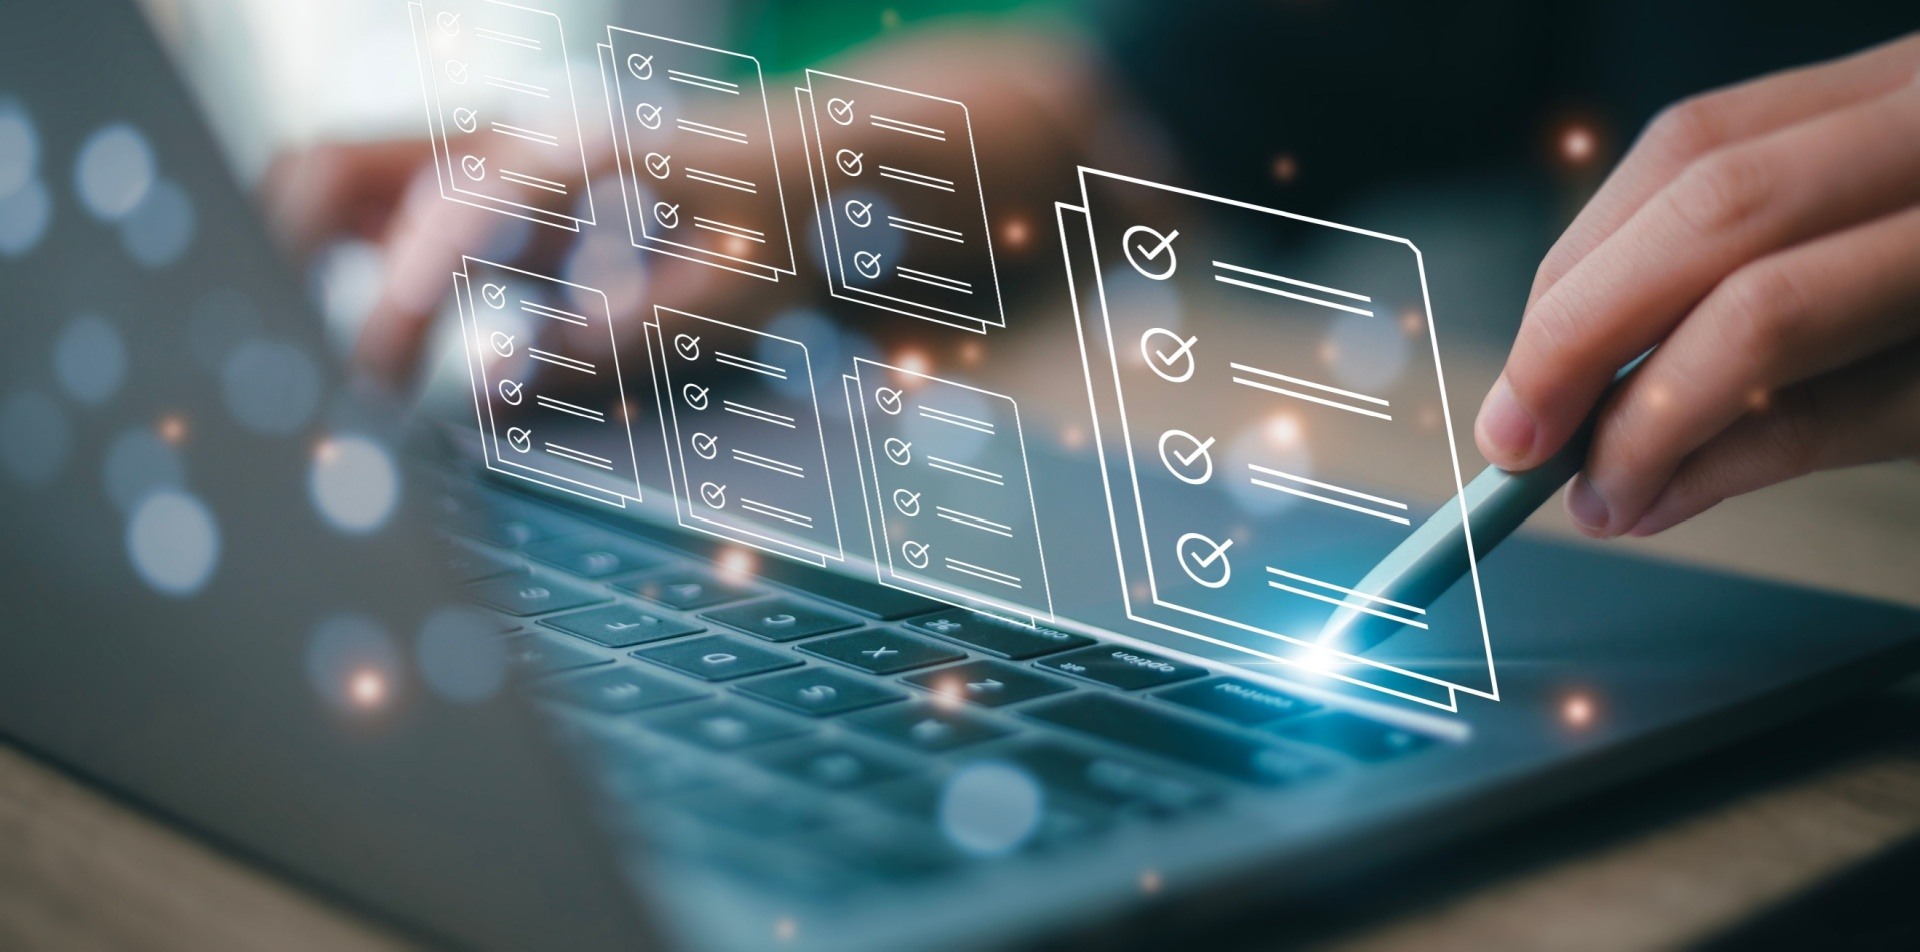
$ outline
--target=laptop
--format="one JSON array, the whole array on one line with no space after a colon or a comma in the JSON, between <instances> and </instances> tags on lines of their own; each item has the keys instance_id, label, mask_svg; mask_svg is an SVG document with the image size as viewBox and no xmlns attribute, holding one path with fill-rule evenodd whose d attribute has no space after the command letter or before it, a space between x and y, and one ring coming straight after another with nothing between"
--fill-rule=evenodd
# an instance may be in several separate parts
<instances>
[{"instance_id":1,"label":"laptop","mask_svg":"<svg viewBox=\"0 0 1920 952\"><path fill-rule=\"evenodd\" d=\"M488 433L487 403L416 414L355 387L338 366L302 283L282 261L140 14L125 2L92 1L0 7L0 298L8 315L0 390L0 564L9 621L0 643L0 727L9 739L202 836L424 941L488 948L895 949L1177 942L1181 923L1226 916L1476 835L1900 678L1920 661L1920 615L1899 607L1519 536L1481 559L1477 585L1502 674L1495 700L1382 669L1263 660L1130 610L1108 486L1122 460L1088 440L1109 395L1079 392L1085 348L1058 354L1087 428L1054 430L981 394L932 408L931 431L1001 441L1015 420L1046 556L1046 601L996 592L1034 574L962 560L980 582L946 593L862 513L898 450L879 440L890 411L873 367L893 357L761 328L753 351L729 344L739 326L689 333L660 311L621 367L625 410L582 404L581 430L542 430L556 460L516 472L512 427ZM705 523L692 503L710 491L662 446L701 449L662 408L701 384L653 374L685 336L730 349L739 373L781 373L796 341L812 365L810 385L732 415L738 428L813 410L824 466L836 466L831 524ZM476 248L449 263L449 292L468 324L506 276ZM1262 519L1166 477L1142 482L1131 505ZM1102 294L1083 245L1035 243L1083 306ZM942 328L908 302L900 327L993 336L1016 310L962 309ZM639 242L610 182L569 221ZM734 263L790 281L822 263L798 229L792 256ZM589 322L606 299L574 294L533 305ZM897 366L966 390L961 362ZM965 532L1014 527L949 505ZM820 75L810 94L839 99L842 78ZM733 448L747 431L714 424L713 444ZM989 471L988 457L952 457L953 467ZM767 500L756 516L806 517Z\"/></svg>"}]
</instances>

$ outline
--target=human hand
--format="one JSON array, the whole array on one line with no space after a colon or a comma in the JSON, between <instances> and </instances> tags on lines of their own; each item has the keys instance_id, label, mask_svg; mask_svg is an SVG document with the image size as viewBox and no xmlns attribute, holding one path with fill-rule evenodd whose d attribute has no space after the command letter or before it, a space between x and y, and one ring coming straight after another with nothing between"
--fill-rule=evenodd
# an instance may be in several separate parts
<instances>
[{"instance_id":1,"label":"human hand","mask_svg":"<svg viewBox=\"0 0 1920 952\"><path fill-rule=\"evenodd\" d=\"M1519 471L1542 463L1574 433L1621 366L1659 345L1603 407L1585 468L1569 487L1566 506L1575 524L1594 537L1656 534L1730 497L1817 470L1920 455L1920 94L1920 33L1842 60L1781 73L1678 103L1653 122L1547 256L1537 272L1519 336L1475 423L1478 446L1495 465Z\"/></svg>"}]
</instances>

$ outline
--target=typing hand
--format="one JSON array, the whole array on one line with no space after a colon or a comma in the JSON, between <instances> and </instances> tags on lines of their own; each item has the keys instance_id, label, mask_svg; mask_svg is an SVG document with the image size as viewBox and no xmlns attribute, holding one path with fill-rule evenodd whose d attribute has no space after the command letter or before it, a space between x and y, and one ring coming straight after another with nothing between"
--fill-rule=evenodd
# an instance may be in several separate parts
<instances>
[{"instance_id":1,"label":"typing hand","mask_svg":"<svg viewBox=\"0 0 1920 952\"><path fill-rule=\"evenodd\" d=\"M1475 436L1484 455L1504 469L1526 469L1546 459L1578 428L1618 368L1657 343L1658 349L1602 409L1588 462L1567 493L1569 515L1596 538L1658 533L1728 498L1812 471L1920 455L1920 76L1920 33L1846 59L1774 75L1679 103L1656 119L1547 256L1536 277L1518 339L1478 418Z\"/></svg>"}]
</instances>

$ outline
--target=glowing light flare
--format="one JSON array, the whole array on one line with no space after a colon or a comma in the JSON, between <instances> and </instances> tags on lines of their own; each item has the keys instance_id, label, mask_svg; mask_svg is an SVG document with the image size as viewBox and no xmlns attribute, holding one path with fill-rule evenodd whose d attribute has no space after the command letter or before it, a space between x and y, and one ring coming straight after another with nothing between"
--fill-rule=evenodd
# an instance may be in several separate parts
<instances>
[{"instance_id":1,"label":"glowing light flare","mask_svg":"<svg viewBox=\"0 0 1920 952\"><path fill-rule=\"evenodd\" d=\"M1264 429L1266 439L1278 448L1291 449L1300 445L1304 437L1303 428L1297 416L1287 412L1281 412L1269 419Z\"/></svg>"},{"instance_id":2,"label":"glowing light flare","mask_svg":"<svg viewBox=\"0 0 1920 952\"><path fill-rule=\"evenodd\" d=\"M1156 870L1150 868L1141 870L1138 876L1138 883L1140 891L1146 895L1156 894L1162 888L1163 882L1161 874Z\"/></svg>"},{"instance_id":3,"label":"glowing light flare","mask_svg":"<svg viewBox=\"0 0 1920 952\"><path fill-rule=\"evenodd\" d=\"M720 575L729 582L740 583L749 581L755 577L758 567L758 560L754 553L746 549L734 547L728 547L722 551L717 560Z\"/></svg>"},{"instance_id":4,"label":"glowing light flare","mask_svg":"<svg viewBox=\"0 0 1920 952\"><path fill-rule=\"evenodd\" d=\"M1002 225L1001 232L1003 247L1013 251L1024 251L1029 245L1032 237L1030 224L1023 218L1014 217L1006 220Z\"/></svg>"},{"instance_id":5,"label":"glowing light flare","mask_svg":"<svg viewBox=\"0 0 1920 952\"><path fill-rule=\"evenodd\" d=\"M895 375L906 387L915 387L924 382L921 378L909 375L921 375L930 374L932 370L932 362L925 352L918 349L909 348L899 351L890 362L896 367L908 373L904 375Z\"/></svg>"},{"instance_id":6,"label":"glowing light flare","mask_svg":"<svg viewBox=\"0 0 1920 952\"><path fill-rule=\"evenodd\" d=\"M778 941L789 942L797 937L799 930L798 921L790 917L780 917L773 923L773 934Z\"/></svg>"},{"instance_id":7,"label":"glowing light flare","mask_svg":"<svg viewBox=\"0 0 1920 952\"><path fill-rule=\"evenodd\" d=\"M1296 158L1290 153L1283 152L1276 156L1272 163L1271 171L1275 180L1283 184L1290 184L1297 178L1299 170Z\"/></svg>"},{"instance_id":8,"label":"glowing light flare","mask_svg":"<svg viewBox=\"0 0 1920 952\"><path fill-rule=\"evenodd\" d=\"M1400 325L1403 332L1410 337L1416 337L1422 334L1425 328L1425 319L1420 311L1413 309L1407 309L1401 316Z\"/></svg>"},{"instance_id":9,"label":"glowing light flare","mask_svg":"<svg viewBox=\"0 0 1920 952\"><path fill-rule=\"evenodd\" d=\"M1596 131L1586 123L1568 123L1561 131L1558 137L1558 147L1561 158L1568 164L1574 166L1582 166L1592 160L1598 151L1598 141Z\"/></svg>"},{"instance_id":10,"label":"glowing light flare","mask_svg":"<svg viewBox=\"0 0 1920 952\"><path fill-rule=\"evenodd\" d=\"M389 687L386 677L379 671L372 669L360 669L352 675L348 684L348 695L354 705L362 709L369 710L377 709L383 706L389 695Z\"/></svg>"},{"instance_id":11,"label":"glowing light flare","mask_svg":"<svg viewBox=\"0 0 1920 952\"><path fill-rule=\"evenodd\" d=\"M159 437L168 444L176 447L182 445L188 440L190 433L188 421L183 415L173 413L162 416L157 423L156 427Z\"/></svg>"},{"instance_id":12,"label":"glowing light flare","mask_svg":"<svg viewBox=\"0 0 1920 952\"><path fill-rule=\"evenodd\" d=\"M1597 708L1595 700L1588 693L1576 691L1567 695L1562 701L1560 707L1560 717L1563 725L1576 730L1582 730L1591 726L1597 718Z\"/></svg>"}]
</instances>

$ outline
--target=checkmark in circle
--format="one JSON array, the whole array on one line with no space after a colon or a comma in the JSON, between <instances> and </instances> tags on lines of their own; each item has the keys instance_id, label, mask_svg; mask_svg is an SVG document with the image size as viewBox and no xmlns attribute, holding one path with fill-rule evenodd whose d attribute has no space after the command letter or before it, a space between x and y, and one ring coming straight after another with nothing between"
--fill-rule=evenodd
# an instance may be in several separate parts
<instances>
[{"instance_id":1,"label":"checkmark in circle","mask_svg":"<svg viewBox=\"0 0 1920 952\"><path fill-rule=\"evenodd\" d=\"M828 107L829 116L836 123L843 126L850 125L854 119L854 108L852 100L837 97L830 100Z\"/></svg>"},{"instance_id":2,"label":"checkmark in circle","mask_svg":"<svg viewBox=\"0 0 1920 952\"><path fill-rule=\"evenodd\" d=\"M484 157L469 155L462 160L462 170L472 181L482 181L486 176Z\"/></svg>"},{"instance_id":3,"label":"checkmark in circle","mask_svg":"<svg viewBox=\"0 0 1920 952\"><path fill-rule=\"evenodd\" d=\"M857 272L867 279L876 280L881 276L882 270L881 256L877 253L866 251L855 253L854 262Z\"/></svg>"},{"instance_id":4,"label":"checkmark in circle","mask_svg":"<svg viewBox=\"0 0 1920 952\"><path fill-rule=\"evenodd\" d=\"M862 174L864 154L843 147L836 153L836 162L838 166L845 174L856 177Z\"/></svg>"},{"instance_id":5,"label":"checkmark in circle","mask_svg":"<svg viewBox=\"0 0 1920 952\"><path fill-rule=\"evenodd\" d=\"M889 437L885 443L885 452L888 459L897 465L907 465L912 461L911 443L896 437Z\"/></svg>"},{"instance_id":6,"label":"checkmark in circle","mask_svg":"<svg viewBox=\"0 0 1920 952\"><path fill-rule=\"evenodd\" d=\"M653 74L653 56L634 53L627 58L628 69L635 79L644 81L650 79Z\"/></svg>"},{"instance_id":7,"label":"checkmark in circle","mask_svg":"<svg viewBox=\"0 0 1920 952\"><path fill-rule=\"evenodd\" d=\"M528 453L531 448L531 434L526 428L514 427L508 430L508 441L511 448L520 453Z\"/></svg>"},{"instance_id":8,"label":"checkmark in circle","mask_svg":"<svg viewBox=\"0 0 1920 952\"><path fill-rule=\"evenodd\" d=\"M660 107L650 103L641 103L636 106L635 113L637 119L643 127L649 130L656 130L660 128L662 117Z\"/></svg>"},{"instance_id":9,"label":"checkmark in circle","mask_svg":"<svg viewBox=\"0 0 1920 952\"><path fill-rule=\"evenodd\" d=\"M716 458L718 451L717 439L713 436L702 431L691 436L690 442L696 454L701 458L707 460L712 460Z\"/></svg>"},{"instance_id":10,"label":"checkmark in circle","mask_svg":"<svg viewBox=\"0 0 1920 952\"><path fill-rule=\"evenodd\" d=\"M916 569L925 569L929 562L929 545L920 542L910 540L903 543L901 547L902 554L909 565Z\"/></svg>"},{"instance_id":11,"label":"checkmark in circle","mask_svg":"<svg viewBox=\"0 0 1920 952\"><path fill-rule=\"evenodd\" d=\"M854 226L864 228L872 224L872 203L855 200L850 200L845 203L844 209L847 219Z\"/></svg>"},{"instance_id":12,"label":"checkmark in circle","mask_svg":"<svg viewBox=\"0 0 1920 952\"><path fill-rule=\"evenodd\" d=\"M921 494L902 488L894 490L892 498L897 510L907 517L917 516L920 511L920 502Z\"/></svg>"},{"instance_id":13,"label":"checkmark in circle","mask_svg":"<svg viewBox=\"0 0 1920 952\"><path fill-rule=\"evenodd\" d=\"M893 388L882 387L875 390L875 401L879 408L890 415L897 415L903 410L903 395L901 391Z\"/></svg>"},{"instance_id":14,"label":"checkmark in circle","mask_svg":"<svg viewBox=\"0 0 1920 952\"><path fill-rule=\"evenodd\" d=\"M523 398L522 384L512 380L501 380L496 389L503 402L511 406L518 406Z\"/></svg>"},{"instance_id":15,"label":"checkmark in circle","mask_svg":"<svg viewBox=\"0 0 1920 952\"><path fill-rule=\"evenodd\" d=\"M1171 277L1177 268L1177 259L1172 242L1180 235L1177 229L1164 234L1148 226L1138 225L1127 230L1122 237L1123 250L1130 265L1139 273L1150 280L1163 281Z\"/></svg>"},{"instance_id":16,"label":"checkmark in circle","mask_svg":"<svg viewBox=\"0 0 1920 952\"><path fill-rule=\"evenodd\" d=\"M450 11L442 11L437 18L437 22L444 34L448 36L457 36L459 32L459 24L460 16Z\"/></svg>"},{"instance_id":17,"label":"checkmark in circle","mask_svg":"<svg viewBox=\"0 0 1920 952\"><path fill-rule=\"evenodd\" d=\"M486 304L493 309L500 309L504 307L505 301L505 287L498 284L488 283L483 286L482 296Z\"/></svg>"},{"instance_id":18,"label":"checkmark in circle","mask_svg":"<svg viewBox=\"0 0 1920 952\"><path fill-rule=\"evenodd\" d=\"M710 507L716 509L724 509L726 502L726 485L712 482L704 482L701 487L701 499Z\"/></svg>"},{"instance_id":19,"label":"checkmark in circle","mask_svg":"<svg viewBox=\"0 0 1920 952\"><path fill-rule=\"evenodd\" d=\"M662 227L671 229L677 227L678 221L678 206L664 202L658 202L654 207L655 217Z\"/></svg>"},{"instance_id":20,"label":"checkmark in circle","mask_svg":"<svg viewBox=\"0 0 1920 952\"><path fill-rule=\"evenodd\" d=\"M477 114L472 108L460 107L454 111L454 122L461 132L470 134L476 131L477 125Z\"/></svg>"},{"instance_id":21,"label":"checkmark in circle","mask_svg":"<svg viewBox=\"0 0 1920 952\"><path fill-rule=\"evenodd\" d=\"M656 152L649 152L645 159L645 166L650 174L657 179L667 179L671 173L670 156Z\"/></svg>"},{"instance_id":22,"label":"checkmark in circle","mask_svg":"<svg viewBox=\"0 0 1920 952\"><path fill-rule=\"evenodd\" d=\"M1175 478L1190 485L1203 485L1209 480L1213 472L1213 465L1209 451L1216 442L1214 436L1202 440L1183 430L1171 429L1163 433L1157 446L1162 463Z\"/></svg>"},{"instance_id":23,"label":"checkmark in circle","mask_svg":"<svg viewBox=\"0 0 1920 952\"><path fill-rule=\"evenodd\" d=\"M708 405L708 388L702 387L696 384L688 383L683 389L683 398L690 408L697 411L704 411Z\"/></svg>"},{"instance_id":24,"label":"checkmark in circle","mask_svg":"<svg viewBox=\"0 0 1920 952\"><path fill-rule=\"evenodd\" d=\"M698 360L700 356L700 337L682 333L676 336L675 343L676 352L683 358L690 361Z\"/></svg>"},{"instance_id":25,"label":"checkmark in circle","mask_svg":"<svg viewBox=\"0 0 1920 952\"><path fill-rule=\"evenodd\" d=\"M507 358L513 356L515 339L512 335L497 331L490 336L490 343L495 353L502 358Z\"/></svg>"},{"instance_id":26,"label":"checkmark in circle","mask_svg":"<svg viewBox=\"0 0 1920 952\"><path fill-rule=\"evenodd\" d=\"M1176 543L1176 555L1181 568L1195 583L1210 589L1218 589L1226 585L1231 577L1231 565L1226 553L1233 544L1231 539L1219 543L1200 533L1190 532L1179 537Z\"/></svg>"},{"instance_id":27,"label":"checkmark in circle","mask_svg":"<svg viewBox=\"0 0 1920 952\"><path fill-rule=\"evenodd\" d=\"M1140 341L1140 350L1147 367L1158 376L1169 383L1182 383L1191 378L1195 370L1194 350L1198 337L1183 337L1173 331L1163 328L1153 328L1143 334Z\"/></svg>"},{"instance_id":28,"label":"checkmark in circle","mask_svg":"<svg viewBox=\"0 0 1920 952\"><path fill-rule=\"evenodd\" d=\"M455 60L448 60L445 66L446 75L450 81L457 85L464 85L468 78L468 64L463 61Z\"/></svg>"}]
</instances>

